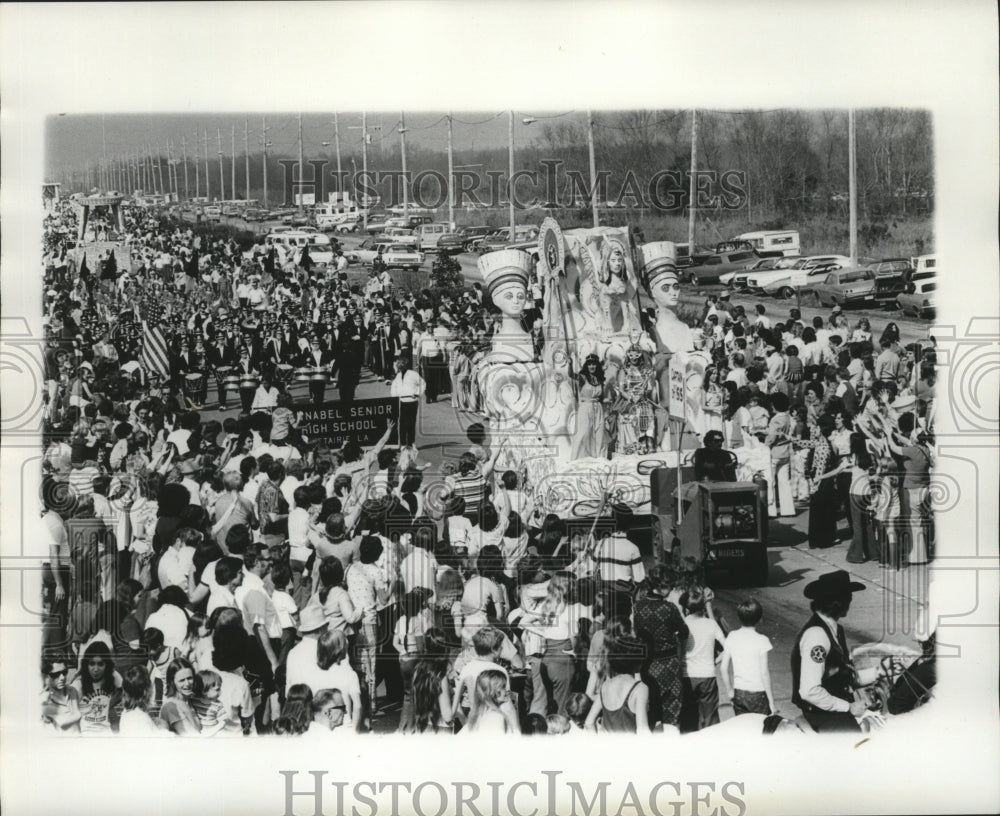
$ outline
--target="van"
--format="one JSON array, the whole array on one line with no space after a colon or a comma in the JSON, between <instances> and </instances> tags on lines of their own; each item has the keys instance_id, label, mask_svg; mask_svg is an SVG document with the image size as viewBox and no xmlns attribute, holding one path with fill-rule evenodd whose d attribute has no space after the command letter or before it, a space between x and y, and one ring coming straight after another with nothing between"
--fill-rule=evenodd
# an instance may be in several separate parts
<instances>
[{"instance_id":1,"label":"van","mask_svg":"<svg viewBox=\"0 0 1000 816\"><path fill-rule=\"evenodd\" d=\"M449 233L453 231L453 225L446 223L425 223L416 228L415 233L419 240L420 249L424 251L436 251L438 240L442 235Z\"/></svg>"},{"instance_id":2,"label":"van","mask_svg":"<svg viewBox=\"0 0 1000 816\"><path fill-rule=\"evenodd\" d=\"M316 264L331 264L333 259L333 248L330 239L322 233L306 232L295 230L285 230L268 234L265 239L265 246L269 247L274 246L283 260L287 259L290 254L297 260L304 247L308 246L310 259Z\"/></svg>"},{"instance_id":3,"label":"van","mask_svg":"<svg viewBox=\"0 0 1000 816\"><path fill-rule=\"evenodd\" d=\"M314 210L315 223L319 230L332 230L339 226L356 224L363 216L362 210L355 202L336 201L317 204Z\"/></svg>"},{"instance_id":4,"label":"van","mask_svg":"<svg viewBox=\"0 0 1000 816\"><path fill-rule=\"evenodd\" d=\"M422 225L432 223L433 219L430 215L424 214L407 215L407 226L411 229L417 230Z\"/></svg>"},{"instance_id":5,"label":"van","mask_svg":"<svg viewBox=\"0 0 1000 816\"><path fill-rule=\"evenodd\" d=\"M780 255L785 256L800 254L800 241L799 232L792 230L784 231L767 231L751 232L736 236L735 240L747 241L760 256L767 257Z\"/></svg>"}]
</instances>

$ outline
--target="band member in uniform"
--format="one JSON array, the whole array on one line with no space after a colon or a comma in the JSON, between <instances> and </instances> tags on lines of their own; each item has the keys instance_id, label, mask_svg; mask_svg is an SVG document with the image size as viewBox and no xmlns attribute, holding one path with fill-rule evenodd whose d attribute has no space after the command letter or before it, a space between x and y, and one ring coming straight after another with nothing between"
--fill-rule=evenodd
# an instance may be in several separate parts
<instances>
[{"instance_id":1,"label":"band member in uniform","mask_svg":"<svg viewBox=\"0 0 1000 816\"><path fill-rule=\"evenodd\" d=\"M216 374L219 409L224 411L227 407L226 402L226 389L223 378L220 374L220 370L227 367L234 367L239 361L236 351L231 344L225 341L224 337L221 333L206 346L206 356L207 366Z\"/></svg>"},{"instance_id":2,"label":"band member in uniform","mask_svg":"<svg viewBox=\"0 0 1000 816\"><path fill-rule=\"evenodd\" d=\"M242 379L248 377L259 381L260 373L251 360L250 352L245 347L241 354L239 363L236 372ZM251 385L243 385L244 380L241 379L239 391L242 409L243 413L247 414L251 412L252 404L258 388L258 382L255 382Z\"/></svg>"},{"instance_id":3,"label":"band member in uniform","mask_svg":"<svg viewBox=\"0 0 1000 816\"><path fill-rule=\"evenodd\" d=\"M364 341L360 330L355 324L353 318L349 317L340 325L338 342L337 363L339 374L338 382L341 400L346 403L353 402L357 385L359 381L364 355Z\"/></svg>"},{"instance_id":4,"label":"band member in uniform","mask_svg":"<svg viewBox=\"0 0 1000 816\"><path fill-rule=\"evenodd\" d=\"M811 600L812 616L798 635L791 656L793 689L792 700L803 712L805 718L817 732L861 732L858 719L868 708L864 702L854 700L853 688L875 681L877 667L857 674L853 667L843 627L838 623L849 611L853 593L866 589L862 583L851 581L847 571L839 570L824 574L804 588L804 595Z\"/></svg>"},{"instance_id":5,"label":"band member in uniform","mask_svg":"<svg viewBox=\"0 0 1000 816\"><path fill-rule=\"evenodd\" d=\"M318 338L312 337L308 351L303 354L300 364L311 368L320 368L329 373L335 361L335 353L333 349L322 349ZM325 398L326 381L311 380L309 384L310 395L313 403L317 405L322 404Z\"/></svg>"}]
</instances>

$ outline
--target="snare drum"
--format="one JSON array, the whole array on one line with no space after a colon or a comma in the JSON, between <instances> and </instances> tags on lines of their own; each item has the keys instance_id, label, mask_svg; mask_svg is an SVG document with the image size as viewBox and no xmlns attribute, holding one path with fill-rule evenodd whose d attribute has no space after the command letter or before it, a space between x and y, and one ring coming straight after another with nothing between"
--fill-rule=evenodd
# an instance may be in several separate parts
<instances>
[{"instance_id":1,"label":"snare drum","mask_svg":"<svg viewBox=\"0 0 1000 816\"><path fill-rule=\"evenodd\" d=\"M260 380L257 376L243 375L239 380L239 388L242 390L249 390L251 389L256 390L260 385Z\"/></svg>"},{"instance_id":2,"label":"snare drum","mask_svg":"<svg viewBox=\"0 0 1000 816\"><path fill-rule=\"evenodd\" d=\"M185 395L189 397L196 398L201 396L204 378L202 373L193 372L186 375L184 385L185 391Z\"/></svg>"},{"instance_id":3,"label":"snare drum","mask_svg":"<svg viewBox=\"0 0 1000 816\"><path fill-rule=\"evenodd\" d=\"M240 381L240 376L236 374L234 368L228 367L222 367L217 371L217 375L222 386L226 391L233 391L238 390Z\"/></svg>"},{"instance_id":4,"label":"snare drum","mask_svg":"<svg viewBox=\"0 0 1000 816\"><path fill-rule=\"evenodd\" d=\"M291 379L293 371L293 366L286 364L278 364L276 367L276 377L279 382L286 385Z\"/></svg>"},{"instance_id":5,"label":"snare drum","mask_svg":"<svg viewBox=\"0 0 1000 816\"><path fill-rule=\"evenodd\" d=\"M327 371L319 368L315 368L311 370L310 378L310 382L315 383L327 383L330 375Z\"/></svg>"},{"instance_id":6,"label":"snare drum","mask_svg":"<svg viewBox=\"0 0 1000 816\"><path fill-rule=\"evenodd\" d=\"M311 379L312 369L306 367L302 367L294 370L294 378L296 382L309 382Z\"/></svg>"}]
</instances>

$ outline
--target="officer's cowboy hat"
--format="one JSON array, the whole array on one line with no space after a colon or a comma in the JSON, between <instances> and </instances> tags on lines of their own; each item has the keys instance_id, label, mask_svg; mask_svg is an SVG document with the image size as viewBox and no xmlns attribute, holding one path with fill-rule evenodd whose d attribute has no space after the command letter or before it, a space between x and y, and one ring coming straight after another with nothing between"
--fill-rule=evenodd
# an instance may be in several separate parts
<instances>
[{"instance_id":1,"label":"officer's cowboy hat","mask_svg":"<svg viewBox=\"0 0 1000 816\"><path fill-rule=\"evenodd\" d=\"M821 575L818 579L806 585L803 595L807 598L813 600L823 599L865 590L865 585L855 581L851 581L848 572L841 570L832 572Z\"/></svg>"}]
</instances>

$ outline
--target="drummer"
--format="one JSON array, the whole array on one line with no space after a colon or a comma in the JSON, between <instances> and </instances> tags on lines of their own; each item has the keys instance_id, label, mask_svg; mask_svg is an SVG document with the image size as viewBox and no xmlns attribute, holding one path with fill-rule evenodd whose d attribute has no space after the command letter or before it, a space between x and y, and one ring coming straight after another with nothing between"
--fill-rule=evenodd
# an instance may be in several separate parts
<instances>
[{"instance_id":1,"label":"drummer","mask_svg":"<svg viewBox=\"0 0 1000 816\"><path fill-rule=\"evenodd\" d=\"M227 388L226 383L226 377L232 373L237 360L235 349L229 343L225 342L220 333L211 338L206 346L206 364L215 374L217 381L217 388L219 404L219 410L227 410L226 399Z\"/></svg>"},{"instance_id":2,"label":"drummer","mask_svg":"<svg viewBox=\"0 0 1000 816\"><path fill-rule=\"evenodd\" d=\"M310 340L309 350L303 354L300 365L321 370L329 375L335 361L335 352L331 349L322 349L318 338L314 334ZM309 385L310 395L314 404L318 405L324 403L327 379L315 378L310 381Z\"/></svg>"},{"instance_id":3,"label":"drummer","mask_svg":"<svg viewBox=\"0 0 1000 816\"><path fill-rule=\"evenodd\" d=\"M243 413L247 414L251 412L254 399L259 386L259 372L252 363L249 351L245 347L241 352L240 361L235 372L240 378L239 392Z\"/></svg>"}]
</instances>

